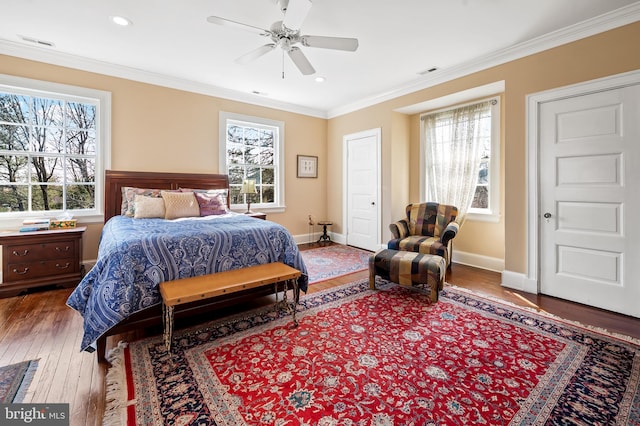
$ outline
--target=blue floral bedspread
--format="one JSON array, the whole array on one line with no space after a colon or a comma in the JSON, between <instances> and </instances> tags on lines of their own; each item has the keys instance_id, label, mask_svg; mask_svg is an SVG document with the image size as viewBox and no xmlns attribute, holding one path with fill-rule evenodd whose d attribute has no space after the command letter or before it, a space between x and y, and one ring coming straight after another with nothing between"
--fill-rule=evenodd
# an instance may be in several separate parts
<instances>
[{"instance_id":1,"label":"blue floral bedspread","mask_svg":"<svg viewBox=\"0 0 640 426\"><path fill-rule=\"evenodd\" d=\"M131 315L161 302L158 283L162 282L278 261L300 270L302 274L298 282L300 289L306 292L308 281L307 270L302 257L292 236L284 227L273 222L240 215L230 215L175 220L151 219L137 219L121 216L112 217L103 228L96 264L86 275L67 300L67 305L80 313L84 319L84 334L81 345L81 350L87 350L101 336L114 326Z\"/></svg>"}]
</instances>

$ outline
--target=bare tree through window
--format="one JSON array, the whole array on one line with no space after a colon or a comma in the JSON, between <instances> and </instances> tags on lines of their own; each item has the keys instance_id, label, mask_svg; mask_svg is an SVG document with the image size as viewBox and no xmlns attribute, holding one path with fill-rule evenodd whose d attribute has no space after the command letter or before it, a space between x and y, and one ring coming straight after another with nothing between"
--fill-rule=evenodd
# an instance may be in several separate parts
<instances>
[{"instance_id":1,"label":"bare tree through window","mask_svg":"<svg viewBox=\"0 0 640 426\"><path fill-rule=\"evenodd\" d=\"M91 209L95 207L96 129L96 104L77 102L61 99L0 92L0 212Z\"/></svg>"}]
</instances>

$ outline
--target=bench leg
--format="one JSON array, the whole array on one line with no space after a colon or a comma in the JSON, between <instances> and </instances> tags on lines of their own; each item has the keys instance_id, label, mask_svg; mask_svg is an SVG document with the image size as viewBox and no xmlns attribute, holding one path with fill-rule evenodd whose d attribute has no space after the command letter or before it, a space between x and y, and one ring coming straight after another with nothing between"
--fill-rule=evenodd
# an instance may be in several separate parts
<instances>
[{"instance_id":1,"label":"bench leg","mask_svg":"<svg viewBox=\"0 0 640 426\"><path fill-rule=\"evenodd\" d=\"M298 303L300 290L298 284L297 279L295 278L290 280L293 288L293 301L289 304L287 295L289 280L283 282L283 297L282 301L278 301L278 288L279 282L274 283L276 298L275 306L275 310L277 313L279 309L283 309L292 313L294 328L298 326L298 323L296 319L296 307Z\"/></svg>"},{"instance_id":2,"label":"bench leg","mask_svg":"<svg viewBox=\"0 0 640 426\"><path fill-rule=\"evenodd\" d=\"M299 296L299 289L297 279L292 279L294 298L291 305L294 327L298 327L298 323L296 319L296 315L297 307Z\"/></svg>"},{"instance_id":3,"label":"bench leg","mask_svg":"<svg viewBox=\"0 0 640 426\"><path fill-rule=\"evenodd\" d=\"M167 352L170 356L171 350L173 333L174 307L172 306L168 306L163 303L163 337Z\"/></svg>"}]
</instances>

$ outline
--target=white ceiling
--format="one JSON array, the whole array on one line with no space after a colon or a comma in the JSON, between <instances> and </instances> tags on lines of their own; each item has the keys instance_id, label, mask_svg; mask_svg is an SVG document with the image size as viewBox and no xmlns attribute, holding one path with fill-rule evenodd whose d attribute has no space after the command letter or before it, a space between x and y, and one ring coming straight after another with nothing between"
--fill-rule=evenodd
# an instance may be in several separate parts
<instances>
[{"instance_id":1,"label":"white ceiling","mask_svg":"<svg viewBox=\"0 0 640 426\"><path fill-rule=\"evenodd\" d=\"M324 117L329 117L493 65L628 23L640 20L640 0L315 0L301 28L301 34L359 38L359 49L353 52L301 47L316 70L315 75L303 76L287 56L277 49L249 64L239 65L234 62L236 58L268 42L267 38L250 32L207 23L206 16L214 15L266 29L284 16L273 0L109 0L0 0L0 53L67 66ZM124 16L134 23L128 27L118 27L108 19L114 15ZM23 41L22 36L52 42L54 47L44 47ZM436 66L438 71L424 75L417 73ZM325 83L315 83L315 76L326 77Z\"/></svg>"}]
</instances>

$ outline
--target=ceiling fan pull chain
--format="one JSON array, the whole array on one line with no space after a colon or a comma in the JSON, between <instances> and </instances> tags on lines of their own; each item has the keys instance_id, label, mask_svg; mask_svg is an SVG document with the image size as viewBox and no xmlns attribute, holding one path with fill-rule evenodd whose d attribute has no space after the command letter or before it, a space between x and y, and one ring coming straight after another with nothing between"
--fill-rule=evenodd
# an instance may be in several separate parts
<instances>
[{"instance_id":1,"label":"ceiling fan pull chain","mask_svg":"<svg viewBox=\"0 0 640 426\"><path fill-rule=\"evenodd\" d=\"M284 62L284 50L282 50L282 79L285 79Z\"/></svg>"}]
</instances>

